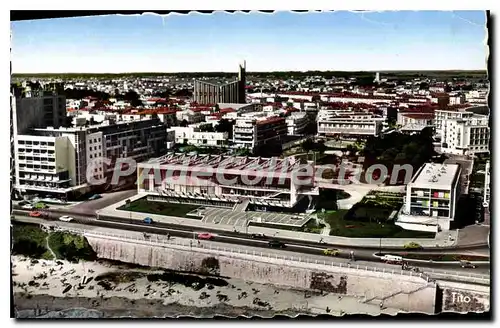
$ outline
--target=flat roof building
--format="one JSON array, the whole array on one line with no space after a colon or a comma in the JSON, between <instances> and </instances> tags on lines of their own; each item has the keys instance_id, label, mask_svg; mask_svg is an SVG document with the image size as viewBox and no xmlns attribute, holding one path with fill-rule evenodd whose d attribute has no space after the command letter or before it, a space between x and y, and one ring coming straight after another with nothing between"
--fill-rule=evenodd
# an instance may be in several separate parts
<instances>
[{"instance_id":1,"label":"flat roof building","mask_svg":"<svg viewBox=\"0 0 500 328\"><path fill-rule=\"evenodd\" d=\"M248 204L291 208L300 200L307 195L318 195L318 188L314 188L314 173L312 162L304 162L292 156L284 159L236 156L168 154L159 158L138 164L137 188L140 194L157 197L157 200L170 198L206 201L211 200L233 205L244 201Z\"/></svg>"},{"instance_id":2,"label":"flat roof building","mask_svg":"<svg viewBox=\"0 0 500 328\"><path fill-rule=\"evenodd\" d=\"M455 219L457 203L460 195L460 177L461 169L458 164L447 164L425 163L417 172L410 183L407 185L403 208L400 212L396 224L406 229L437 232L441 230L450 230L450 223Z\"/></svg>"}]
</instances>

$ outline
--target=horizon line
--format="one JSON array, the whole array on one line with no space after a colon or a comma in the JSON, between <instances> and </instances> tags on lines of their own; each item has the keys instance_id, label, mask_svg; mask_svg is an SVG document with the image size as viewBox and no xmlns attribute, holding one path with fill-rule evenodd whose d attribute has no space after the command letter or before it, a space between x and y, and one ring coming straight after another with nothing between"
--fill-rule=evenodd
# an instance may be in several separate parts
<instances>
[{"instance_id":1,"label":"horizon line","mask_svg":"<svg viewBox=\"0 0 500 328\"><path fill-rule=\"evenodd\" d=\"M289 70L267 71L247 71L246 74L279 73L297 73L318 72L327 73L331 72L352 73L383 73L406 72L484 72L488 72L488 69L437 69L423 70L419 69L403 70L318 70L310 69L312 70L299 71ZM213 73L223 74L232 73L237 74L237 71L195 71L189 72L185 71L171 72L135 71L137 72L132 71L128 72L54 72L27 73L15 72L10 75L27 75L31 74L36 75L45 75L68 74L82 74L109 75L132 74L189 74L206 73L215 74Z\"/></svg>"}]
</instances>

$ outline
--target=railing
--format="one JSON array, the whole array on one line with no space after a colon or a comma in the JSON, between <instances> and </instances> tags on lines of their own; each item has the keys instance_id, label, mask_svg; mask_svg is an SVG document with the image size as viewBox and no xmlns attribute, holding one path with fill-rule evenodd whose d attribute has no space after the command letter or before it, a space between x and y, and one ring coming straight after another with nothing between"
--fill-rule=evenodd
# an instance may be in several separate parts
<instances>
[{"instance_id":1,"label":"railing","mask_svg":"<svg viewBox=\"0 0 500 328\"><path fill-rule=\"evenodd\" d=\"M431 280L425 273L416 273L411 271L391 269L355 264L336 262L324 260L310 259L306 257L282 255L274 253L274 254L265 252L245 249L218 246L211 243L200 242L198 245L198 240L188 239L180 239L174 238L169 240L166 236L153 235L147 234L148 237L142 236L134 236L83 230L84 229L75 229L58 227L58 230L63 230L71 233L82 234L86 236L103 236L112 238L139 241L153 246L164 245L173 245L194 248L198 250L209 250L234 254L246 255L272 259L312 264L319 265L360 270L371 272L375 272L387 274L410 276L421 278L427 281Z\"/></svg>"}]
</instances>

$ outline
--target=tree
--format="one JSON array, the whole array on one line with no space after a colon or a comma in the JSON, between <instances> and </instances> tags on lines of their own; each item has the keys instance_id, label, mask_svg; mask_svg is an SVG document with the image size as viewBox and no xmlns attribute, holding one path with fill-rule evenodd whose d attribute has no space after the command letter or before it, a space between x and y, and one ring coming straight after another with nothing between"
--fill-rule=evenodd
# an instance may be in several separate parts
<instances>
[{"instance_id":1,"label":"tree","mask_svg":"<svg viewBox=\"0 0 500 328\"><path fill-rule=\"evenodd\" d=\"M221 119L217 124L215 127L215 131L218 132L222 132L220 133L227 132L228 134L228 139L232 139L233 131L233 127L235 123L236 122L225 119Z\"/></svg>"},{"instance_id":2,"label":"tree","mask_svg":"<svg viewBox=\"0 0 500 328\"><path fill-rule=\"evenodd\" d=\"M189 124L187 120L185 118L180 124L181 127L187 127Z\"/></svg>"},{"instance_id":3,"label":"tree","mask_svg":"<svg viewBox=\"0 0 500 328\"><path fill-rule=\"evenodd\" d=\"M215 132L214 129L214 128L212 124L205 124L200 126L200 131L203 132Z\"/></svg>"},{"instance_id":4,"label":"tree","mask_svg":"<svg viewBox=\"0 0 500 328\"><path fill-rule=\"evenodd\" d=\"M355 155L358 149L353 144L349 144L348 146L347 144L346 150L348 151L350 155Z\"/></svg>"},{"instance_id":5,"label":"tree","mask_svg":"<svg viewBox=\"0 0 500 328\"><path fill-rule=\"evenodd\" d=\"M301 146L302 148L305 152L309 152L313 150L315 145L314 141L310 138L308 138L303 142Z\"/></svg>"}]
</instances>

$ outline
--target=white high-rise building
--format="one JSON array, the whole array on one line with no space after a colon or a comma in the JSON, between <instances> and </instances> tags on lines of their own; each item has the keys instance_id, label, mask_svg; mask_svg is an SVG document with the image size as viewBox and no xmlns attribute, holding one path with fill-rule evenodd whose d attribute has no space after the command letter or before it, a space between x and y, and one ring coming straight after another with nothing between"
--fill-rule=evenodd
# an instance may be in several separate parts
<instances>
[{"instance_id":1,"label":"white high-rise building","mask_svg":"<svg viewBox=\"0 0 500 328\"><path fill-rule=\"evenodd\" d=\"M444 153L463 155L470 155L484 153L489 153L490 132L488 116L483 115L474 114L466 118L445 119L441 125L442 136L441 143L441 151Z\"/></svg>"}]
</instances>

